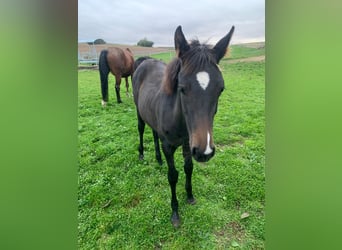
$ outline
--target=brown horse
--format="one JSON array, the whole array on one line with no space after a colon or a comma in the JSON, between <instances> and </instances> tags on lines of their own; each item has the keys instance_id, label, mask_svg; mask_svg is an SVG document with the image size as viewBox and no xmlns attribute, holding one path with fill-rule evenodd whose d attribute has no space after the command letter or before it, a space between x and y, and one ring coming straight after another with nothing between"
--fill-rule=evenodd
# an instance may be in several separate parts
<instances>
[{"instance_id":1,"label":"brown horse","mask_svg":"<svg viewBox=\"0 0 342 250\"><path fill-rule=\"evenodd\" d=\"M213 122L217 109L219 96L224 89L224 80L218 64L225 54L234 31L234 25L229 33L225 36L213 47L195 41L188 43L183 33L180 25L176 30L174 38L177 57L167 65L158 60L150 59L143 61L134 73L132 84L138 119L138 127L140 139L139 154L141 160L143 156L143 138L144 128L146 122L153 130L157 161L160 154L158 136L162 143L162 149L168 165L168 179L171 190L171 206L172 210L171 219L173 226L177 227L181 224L178 212L178 201L176 195L176 185L178 181L178 172L175 167L174 160L174 153L178 147L182 146L186 179L185 187L187 194L187 202L193 205L196 201L192 193L192 178L193 166L192 157L199 162L209 161L215 155L215 148L213 138Z\"/></svg>"},{"instance_id":2,"label":"brown horse","mask_svg":"<svg viewBox=\"0 0 342 250\"><path fill-rule=\"evenodd\" d=\"M115 87L117 100L118 103L121 103L120 90L121 78L124 77L126 82L126 94L129 95L128 88L129 90L128 77L131 76L132 81L133 67L134 62L133 53L127 48L123 50L119 48L113 47L101 51L99 59L99 68L101 84L102 100L102 105L106 106L108 99L108 75L110 71L115 77L115 81L116 83Z\"/></svg>"}]
</instances>

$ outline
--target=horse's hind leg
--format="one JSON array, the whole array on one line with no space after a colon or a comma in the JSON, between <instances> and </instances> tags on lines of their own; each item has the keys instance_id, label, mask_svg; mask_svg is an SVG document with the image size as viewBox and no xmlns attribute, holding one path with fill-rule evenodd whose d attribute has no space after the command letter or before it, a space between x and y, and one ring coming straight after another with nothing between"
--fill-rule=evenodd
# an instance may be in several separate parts
<instances>
[{"instance_id":1,"label":"horse's hind leg","mask_svg":"<svg viewBox=\"0 0 342 250\"><path fill-rule=\"evenodd\" d=\"M132 85L132 90L133 88L133 78L132 80L133 76L133 72L130 76L131 81ZM133 95L133 89L132 91L132 97Z\"/></svg>"},{"instance_id":2,"label":"horse's hind leg","mask_svg":"<svg viewBox=\"0 0 342 250\"><path fill-rule=\"evenodd\" d=\"M125 77L126 89L126 96L129 97L130 96L129 93L129 86L128 77Z\"/></svg>"},{"instance_id":3,"label":"horse's hind leg","mask_svg":"<svg viewBox=\"0 0 342 250\"><path fill-rule=\"evenodd\" d=\"M139 149L139 160L143 160L144 159L144 155L143 150L144 152L143 141L143 136L145 127L145 123L141 117L138 111L137 110L138 125L139 137L140 141L138 151Z\"/></svg>"},{"instance_id":4,"label":"horse's hind leg","mask_svg":"<svg viewBox=\"0 0 342 250\"><path fill-rule=\"evenodd\" d=\"M192 178L193 166L192 157L190 149L188 140L187 140L183 143L182 147L184 162L184 171L186 175L186 180L185 187L187 194L187 202L192 205L196 203L196 201L192 193Z\"/></svg>"},{"instance_id":5,"label":"horse's hind leg","mask_svg":"<svg viewBox=\"0 0 342 250\"><path fill-rule=\"evenodd\" d=\"M156 131L153 130L153 134L154 140L155 150L156 160L158 161L159 165L162 165L163 162L162 162L160 150L159 141L159 137Z\"/></svg>"},{"instance_id":6,"label":"horse's hind leg","mask_svg":"<svg viewBox=\"0 0 342 250\"><path fill-rule=\"evenodd\" d=\"M116 83L115 88L116 92L117 100L118 103L122 103L120 95L120 89L121 79L121 75L115 75Z\"/></svg>"},{"instance_id":7,"label":"horse's hind leg","mask_svg":"<svg viewBox=\"0 0 342 250\"><path fill-rule=\"evenodd\" d=\"M164 141L162 143L162 148L167 162L168 168L168 179L171 190L171 196L172 194L171 201L172 214L171 217L171 222L174 227L179 227L180 223L180 219L178 211L178 201L176 195L176 185L178 181L178 172L175 167L174 164L174 153L176 149L177 148L173 146Z\"/></svg>"}]
</instances>

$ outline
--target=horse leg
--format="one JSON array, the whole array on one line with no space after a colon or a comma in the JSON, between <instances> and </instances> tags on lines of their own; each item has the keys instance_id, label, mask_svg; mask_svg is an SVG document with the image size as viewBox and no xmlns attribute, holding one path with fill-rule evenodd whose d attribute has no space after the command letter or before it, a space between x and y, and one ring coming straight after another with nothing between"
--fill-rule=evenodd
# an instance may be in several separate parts
<instances>
[{"instance_id":1,"label":"horse leg","mask_svg":"<svg viewBox=\"0 0 342 250\"><path fill-rule=\"evenodd\" d=\"M174 227L179 227L180 223L180 219L178 211L178 201L176 195L176 185L178 181L178 172L175 167L174 164L174 153L176 149L177 148L173 146L164 141L162 143L162 147L164 154L165 155L168 167L168 179L171 191L171 205L172 211L171 218L171 222Z\"/></svg>"},{"instance_id":2,"label":"horse leg","mask_svg":"<svg viewBox=\"0 0 342 250\"><path fill-rule=\"evenodd\" d=\"M154 130L152 130L153 132L154 141L155 149L156 160L158 161L159 165L162 165L162 161L161 156L159 142L159 137L156 131Z\"/></svg>"},{"instance_id":3,"label":"horse leg","mask_svg":"<svg viewBox=\"0 0 342 250\"><path fill-rule=\"evenodd\" d=\"M129 93L129 86L128 77L125 77L126 89L126 96L129 97L130 96Z\"/></svg>"},{"instance_id":4,"label":"horse leg","mask_svg":"<svg viewBox=\"0 0 342 250\"><path fill-rule=\"evenodd\" d=\"M116 83L115 89L116 91L117 101L118 103L122 103L120 95L120 89L121 79L121 75L115 75Z\"/></svg>"},{"instance_id":5,"label":"horse leg","mask_svg":"<svg viewBox=\"0 0 342 250\"><path fill-rule=\"evenodd\" d=\"M133 87L133 78L132 80L133 72L130 76L131 81L132 85L132 89ZM133 96L133 89L132 91L132 98Z\"/></svg>"},{"instance_id":6,"label":"horse leg","mask_svg":"<svg viewBox=\"0 0 342 250\"><path fill-rule=\"evenodd\" d=\"M139 136L140 142L138 150L139 150L139 160L143 160L144 158L143 150L144 152L143 143L143 136L145 127L145 123L141 117L138 111L137 112L138 122L138 126Z\"/></svg>"},{"instance_id":7,"label":"horse leg","mask_svg":"<svg viewBox=\"0 0 342 250\"><path fill-rule=\"evenodd\" d=\"M186 180L185 187L187 194L187 202L192 205L194 205L196 202L195 198L193 197L192 190L192 179L193 165L191 151L190 149L188 140L187 140L183 143L182 147L184 162L184 171L186 175Z\"/></svg>"}]
</instances>

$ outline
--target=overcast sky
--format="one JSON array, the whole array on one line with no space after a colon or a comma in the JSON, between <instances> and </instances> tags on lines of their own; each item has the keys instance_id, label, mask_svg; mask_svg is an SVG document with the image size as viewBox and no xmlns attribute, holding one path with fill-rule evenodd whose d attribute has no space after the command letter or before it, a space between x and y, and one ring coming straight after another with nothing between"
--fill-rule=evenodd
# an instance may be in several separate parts
<instances>
[{"instance_id":1,"label":"overcast sky","mask_svg":"<svg viewBox=\"0 0 342 250\"><path fill-rule=\"evenodd\" d=\"M141 39L146 38L154 43L154 47L161 46L174 46L174 32L178 25L181 25L185 36L188 40L196 38L203 42L214 44L229 31L233 24L236 28L231 43L238 43L260 41L265 41L265 0L195 0L191 1L179 0L78 0L78 37L79 41L92 40L100 38L104 39L107 43L113 43L134 45Z\"/></svg>"}]
</instances>

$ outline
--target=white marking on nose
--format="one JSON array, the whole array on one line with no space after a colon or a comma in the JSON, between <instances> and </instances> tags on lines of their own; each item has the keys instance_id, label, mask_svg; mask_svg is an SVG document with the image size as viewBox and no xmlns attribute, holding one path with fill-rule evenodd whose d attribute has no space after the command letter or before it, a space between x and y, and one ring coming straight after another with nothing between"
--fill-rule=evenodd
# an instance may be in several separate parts
<instances>
[{"instance_id":1,"label":"white marking on nose","mask_svg":"<svg viewBox=\"0 0 342 250\"><path fill-rule=\"evenodd\" d=\"M209 83L210 79L209 74L207 72L203 71L196 73L196 78L199 84L202 88L203 89L205 90L207 87Z\"/></svg>"},{"instance_id":2,"label":"white marking on nose","mask_svg":"<svg viewBox=\"0 0 342 250\"><path fill-rule=\"evenodd\" d=\"M208 131L207 136L207 143L206 148L204 152L205 155L207 155L211 153L212 153L213 150L210 148L210 135Z\"/></svg>"}]
</instances>

